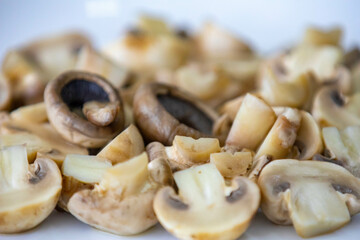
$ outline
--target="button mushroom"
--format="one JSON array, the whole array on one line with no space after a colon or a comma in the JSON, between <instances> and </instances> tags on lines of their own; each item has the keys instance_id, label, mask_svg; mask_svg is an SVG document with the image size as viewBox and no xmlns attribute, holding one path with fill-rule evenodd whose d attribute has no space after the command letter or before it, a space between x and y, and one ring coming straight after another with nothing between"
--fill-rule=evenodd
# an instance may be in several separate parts
<instances>
[{"instance_id":1,"label":"button mushroom","mask_svg":"<svg viewBox=\"0 0 360 240\"><path fill-rule=\"evenodd\" d=\"M61 191L61 174L56 164L49 159L39 158L31 165L28 164L26 149L24 146L12 146L3 148L0 151L0 218L1 222L0 227L0 233L15 233L25 231L34 227L41 223L52 212L55 207Z\"/></svg>"},{"instance_id":2,"label":"button mushroom","mask_svg":"<svg viewBox=\"0 0 360 240\"><path fill-rule=\"evenodd\" d=\"M61 75L47 85L45 92L45 102L49 119L54 128L68 141L82 146L91 148L102 147L118 133L121 131L124 125L124 114L122 105L122 101L117 92L105 79L95 74L77 71L69 71ZM93 114L88 115L87 118L83 116L82 109L87 102L96 101L104 104L95 108L95 119ZM110 105L118 106L118 111L112 111L111 108L105 108ZM100 114L109 110L108 114ZM109 118L112 119L111 123L108 122ZM104 110L101 106L105 107Z\"/></svg>"},{"instance_id":3,"label":"button mushroom","mask_svg":"<svg viewBox=\"0 0 360 240\"><path fill-rule=\"evenodd\" d=\"M178 195L172 187L165 187L159 190L154 200L154 209L159 221L165 229L180 239L236 239L245 232L258 208L260 200L260 195L259 190L256 184L244 177L238 177L233 180L231 186L226 186L223 177L212 163L199 166L174 173L174 177L179 191Z\"/></svg>"},{"instance_id":4,"label":"button mushroom","mask_svg":"<svg viewBox=\"0 0 360 240\"><path fill-rule=\"evenodd\" d=\"M133 235L144 231L150 227L156 224L157 220L152 206L154 198L158 185L149 180L148 163L146 152L125 162L119 163L107 170L101 179L100 183L96 185L93 190L83 190L76 193L71 197L67 206L71 214L80 220L92 226L102 230L121 235Z\"/></svg>"},{"instance_id":5,"label":"button mushroom","mask_svg":"<svg viewBox=\"0 0 360 240\"><path fill-rule=\"evenodd\" d=\"M175 87L163 84L155 83L145 84L139 88L134 97L134 114L136 122L145 139L152 141L158 141L166 145L170 145L176 135L189 136L194 138L198 138L204 136L211 136L214 122L218 116L216 112L197 99Z\"/></svg>"},{"instance_id":6,"label":"button mushroom","mask_svg":"<svg viewBox=\"0 0 360 240\"><path fill-rule=\"evenodd\" d=\"M326 150L325 152L336 162L347 169L349 171L356 177L360 178L360 126L349 126L342 130L338 130L337 128L333 127L327 127L322 129L322 133Z\"/></svg>"},{"instance_id":7,"label":"button mushroom","mask_svg":"<svg viewBox=\"0 0 360 240\"><path fill-rule=\"evenodd\" d=\"M329 86L330 87L324 87L319 90L314 100L312 114L321 127L329 126L333 126L341 129L347 126L354 125L360 125L360 114L358 110L360 103L360 93L356 93L349 97L342 94L337 88Z\"/></svg>"},{"instance_id":8,"label":"button mushroom","mask_svg":"<svg viewBox=\"0 0 360 240\"><path fill-rule=\"evenodd\" d=\"M345 225L350 221L350 217L360 211L360 181L344 168L332 163L313 161L302 161L286 159L274 161L265 166L260 175L258 182L263 196L261 207L265 215L273 222L279 224L293 224L296 231L301 237L310 237L331 232Z\"/></svg>"}]
</instances>

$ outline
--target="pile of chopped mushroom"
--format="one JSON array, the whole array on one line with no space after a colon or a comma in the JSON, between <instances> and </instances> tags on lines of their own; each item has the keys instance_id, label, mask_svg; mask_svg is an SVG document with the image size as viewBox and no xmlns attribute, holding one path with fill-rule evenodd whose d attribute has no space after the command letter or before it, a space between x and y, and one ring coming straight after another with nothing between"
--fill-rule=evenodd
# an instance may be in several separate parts
<instances>
[{"instance_id":1,"label":"pile of chopped mushroom","mask_svg":"<svg viewBox=\"0 0 360 240\"><path fill-rule=\"evenodd\" d=\"M2 62L0 80L0 233L15 233L29 230L43 222L57 206L92 227L119 235L133 235L146 231L158 222L171 234L180 239L237 239L246 231L259 208L270 221L280 225L292 224L301 237L312 237L333 232L350 222L351 216L360 212L360 51L355 49L346 53L340 45L342 32L339 28L325 31L309 27L300 43L270 58L261 57L246 43L218 26L208 23L195 34L172 28L160 19L142 16L134 29L101 50L95 49L87 37L76 32L40 40L8 52Z\"/></svg>"}]
</instances>

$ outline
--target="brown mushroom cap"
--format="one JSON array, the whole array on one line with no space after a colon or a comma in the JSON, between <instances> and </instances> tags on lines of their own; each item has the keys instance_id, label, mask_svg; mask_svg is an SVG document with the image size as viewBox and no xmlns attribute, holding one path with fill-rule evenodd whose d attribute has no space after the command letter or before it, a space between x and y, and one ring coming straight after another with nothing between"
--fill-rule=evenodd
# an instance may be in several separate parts
<instances>
[{"instance_id":1,"label":"brown mushroom cap","mask_svg":"<svg viewBox=\"0 0 360 240\"><path fill-rule=\"evenodd\" d=\"M122 101L118 93L107 80L95 74L78 71L69 71L62 74L57 78L49 83L46 88L44 96L49 119L54 128L67 140L73 143L88 147L101 147L118 133L121 131L124 125L124 114L122 105ZM118 113L113 122L106 126L99 126L88 120L81 114L81 110L84 104L90 101L94 101L115 103L120 106Z\"/></svg>"},{"instance_id":2,"label":"brown mushroom cap","mask_svg":"<svg viewBox=\"0 0 360 240\"><path fill-rule=\"evenodd\" d=\"M350 221L350 215L360 212L360 181L344 168L333 163L313 161L302 161L287 159L273 161L264 167L261 173L258 181L262 194L262 209L265 215L272 221L278 224L293 224L297 233L303 237L310 237L330 232L335 230L341 227Z\"/></svg>"},{"instance_id":3,"label":"brown mushroom cap","mask_svg":"<svg viewBox=\"0 0 360 240\"><path fill-rule=\"evenodd\" d=\"M154 141L158 141L166 145L170 145L176 135L189 136L195 138L212 135L213 124L218 116L216 112L191 95L182 91L175 87L164 84L156 83L151 83L149 84L145 84L139 88L134 97L134 113L136 122L145 138Z\"/></svg>"}]
</instances>

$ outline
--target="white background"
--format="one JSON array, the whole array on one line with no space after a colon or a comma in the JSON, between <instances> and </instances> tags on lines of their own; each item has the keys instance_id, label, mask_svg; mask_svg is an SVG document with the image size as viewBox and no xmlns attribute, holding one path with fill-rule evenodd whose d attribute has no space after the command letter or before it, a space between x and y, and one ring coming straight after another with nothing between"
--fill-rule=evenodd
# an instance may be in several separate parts
<instances>
[{"instance_id":1,"label":"white background","mask_svg":"<svg viewBox=\"0 0 360 240\"><path fill-rule=\"evenodd\" d=\"M192 1L140 0L76 0L49 1L29 0L0 0L0 62L8 49L18 46L37 37L51 33L57 33L72 29L82 30L90 35L97 46L101 46L120 36L124 29L128 28L140 13L149 13L166 17L172 23L192 29L198 29L204 20L212 20L250 41L256 49L262 53L271 53L283 47L296 42L301 36L307 25L314 25L323 27L342 26L345 32L344 45L348 47L360 44L360 1L330 0L308 0L304 1L280 0L215 1L205 0ZM31 231L18 235L0 235L0 240L42 240L49 239L53 240L74 239L78 240L119 239L171 239L170 235L158 226L139 236L128 238L123 238L110 234L95 230L83 224L67 214L54 212L43 224ZM240 239L299 239L292 227L275 226L258 213L253 224ZM360 239L360 216L356 216L350 224L330 235L326 235L316 239Z\"/></svg>"}]
</instances>

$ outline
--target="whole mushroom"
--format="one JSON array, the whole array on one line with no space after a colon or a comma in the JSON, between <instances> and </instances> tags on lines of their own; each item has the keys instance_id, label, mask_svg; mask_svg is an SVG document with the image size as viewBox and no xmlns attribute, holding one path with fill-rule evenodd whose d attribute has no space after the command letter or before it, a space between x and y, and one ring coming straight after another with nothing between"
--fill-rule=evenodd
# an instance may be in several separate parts
<instances>
[{"instance_id":1,"label":"whole mushroom","mask_svg":"<svg viewBox=\"0 0 360 240\"><path fill-rule=\"evenodd\" d=\"M78 71L70 71L62 74L47 85L45 92L45 102L49 119L54 128L68 141L85 147L91 148L102 147L118 133L124 128L124 112L121 98L118 93L107 80L95 74Z\"/></svg>"},{"instance_id":2,"label":"whole mushroom","mask_svg":"<svg viewBox=\"0 0 360 240\"><path fill-rule=\"evenodd\" d=\"M213 125L218 117L217 113L199 100L187 93L182 91L175 87L164 84L156 83L149 83L141 86L136 92L133 105L134 109L134 117L139 128L145 139L152 141L158 141L166 145L171 145L173 140L176 135L187 136L195 138L212 135Z\"/></svg>"}]
</instances>

